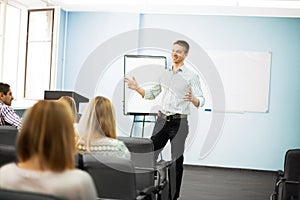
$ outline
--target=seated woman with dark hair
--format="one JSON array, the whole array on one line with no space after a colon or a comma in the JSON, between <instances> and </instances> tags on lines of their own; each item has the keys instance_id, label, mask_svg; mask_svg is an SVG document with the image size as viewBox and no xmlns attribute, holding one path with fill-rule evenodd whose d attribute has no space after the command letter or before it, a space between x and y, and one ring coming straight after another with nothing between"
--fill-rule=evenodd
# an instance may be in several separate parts
<instances>
[{"instance_id":1,"label":"seated woman with dark hair","mask_svg":"<svg viewBox=\"0 0 300 200\"><path fill-rule=\"evenodd\" d=\"M89 102L89 103L79 122L78 130L80 137L78 148L80 153L89 152L100 154L107 156L113 156L128 159L130 159L130 153L129 151L123 142L116 139L116 124L114 110L112 104L109 99L101 96L97 96Z\"/></svg>"},{"instance_id":2,"label":"seated woman with dark hair","mask_svg":"<svg viewBox=\"0 0 300 200\"><path fill-rule=\"evenodd\" d=\"M17 139L17 154L19 162L5 165L0 169L0 188L50 194L72 200L95 200L97 195L93 181L89 174L81 170L75 169L74 155L76 151L74 129L72 116L70 108L64 103L56 101L46 100L40 100L33 107L29 109L25 115L21 131Z\"/></svg>"}]
</instances>

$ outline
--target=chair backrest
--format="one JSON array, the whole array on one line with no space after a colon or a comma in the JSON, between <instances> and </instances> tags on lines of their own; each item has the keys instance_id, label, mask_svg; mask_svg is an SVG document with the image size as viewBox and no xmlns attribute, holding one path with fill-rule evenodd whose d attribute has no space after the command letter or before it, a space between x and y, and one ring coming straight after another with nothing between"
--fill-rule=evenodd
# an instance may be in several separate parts
<instances>
[{"instance_id":1,"label":"chair backrest","mask_svg":"<svg viewBox=\"0 0 300 200\"><path fill-rule=\"evenodd\" d=\"M10 145L8 145L0 144L0 168L3 165L8 164L6 163L16 162L17 160L16 148L14 146Z\"/></svg>"},{"instance_id":2,"label":"chair backrest","mask_svg":"<svg viewBox=\"0 0 300 200\"><path fill-rule=\"evenodd\" d=\"M21 191L13 190L0 189L0 199L3 200L64 200L64 198L57 197L52 195L43 194L30 192Z\"/></svg>"},{"instance_id":3,"label":"chair backrest","mask_svg":"<svg viewBox=\"0 0 300 200\"><path fill-rule=\"evenodd\" d=\"M83 166L83 155L80 153L76 153L75 156L75 167L82 170L84 169Z\"/></svg>"},{"instance_id":4,"label":"chair backrest","mask_svg":"<svg viewBox=\"0 0 300 200\"><path fill-rule=\"evenodd\" d=\"M88 172L92 177L96 187L99 198L107 198L127 200L131 200L136 198L137 194L134 170L134 168L131 161L125 159L113 157L109 157L95 154L96 153L86 153L82 154L83 166L84 170Z\"/></svg>"},{"instance_id":5,"label":"chair backrest","mask_svg":"<svg viewBox=\"0 0 300 200\"><path fill-rule=\"evenodd\" d=\"M300 149L291 149L287 151L285 157L284 171L285 177L287 180L294 181L298 181L300 176Z\"/></svg>"},{"instance_id":6,"label":"chair backrest","mask_svg":"<svg viewBox=\"0 0 300 200\"><path fill-rule=\"evenodd\" d=\"M123 141L131 153L131 159L135 168L136 176L136 181L137 189L140 190L154 185L155 183L155 177L156 163L154 155L154 147L151 139L147 138L129 137L118 137L119 140Z\"/></svg>"},{"instance_id":7,"label":"chair backrest","mask_svg":"<svg viewBox=\"0 0 300 200\"><path fill-rule=\"evenodd\" d=\"M127 137L118 137L118 139L124 142L128 149L131 153L131 160L132 160L135 167L148 168L154 168L155 166L154 151L154 147L151 139L147 138Z\"/></svg>"},{"instance_id":8,"label":"chair backrest","mask_svg":"<svg viewBox=\"0 0 300 200\"><path fill-rule=\"evenodd\" d=\"M298 188L299 183L297 184L292 183L289 181L296 182L300 180L300 149L291 149L287 151L285 155L284 170L284 177L286 180L286 182L283 187L282 195L282 199L299 198L300 198L298 195L299 191L299 186Z\"/></svg>"},{"instance_id":9,"label":"chair backrest","mask_svg":"<svg viewBox=\"0 0 300 200\"><path fill-rule=\"evenodd\" d=\"M17 136L18 134L18 129L14 127L10 126L6 126L8 125L4 126L0 126L0 144L13 145L15 145Z\"/></svg>"}]
</instances>

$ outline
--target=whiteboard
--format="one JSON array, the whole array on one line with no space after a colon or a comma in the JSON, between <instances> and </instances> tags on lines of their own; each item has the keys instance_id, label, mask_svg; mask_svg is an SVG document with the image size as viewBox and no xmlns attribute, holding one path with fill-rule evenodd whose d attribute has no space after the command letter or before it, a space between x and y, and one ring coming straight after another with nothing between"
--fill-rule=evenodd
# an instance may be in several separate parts
<instances>
[{"instance_id":1,"label":"whiteboard","mask_svg":"<svg viewBox=\"0 0 300 200\"><path fill-rule=\"evenodd\" d=\"M221 78L224 87L225 97L225 112L268 112L269 104L269 92L271 57L271 52L242 51L219 51L213 50L207 52L218 72ZM207 99L209 105L209 99Z\"/></svg>"},{"instance_id":2,"label":"whiteboard","mask_svg":"<svg viewBox=\"0 0 300 200\"><path fill-rule=\"evenodd\" d=\"M138 83L139 87L146 89L153 87L158 81L159 77L166 68L167 64L166 57L162 56L140 55L124 55L124 77L130 78L134 77ZM123 110L125 115L156 115L161 108L161 95L157 95L159 96L153 100L147 100L142 98L140 94L135 91L128 88L126 83L124 83L123 100Z\"/></svg>"}]
</instances>

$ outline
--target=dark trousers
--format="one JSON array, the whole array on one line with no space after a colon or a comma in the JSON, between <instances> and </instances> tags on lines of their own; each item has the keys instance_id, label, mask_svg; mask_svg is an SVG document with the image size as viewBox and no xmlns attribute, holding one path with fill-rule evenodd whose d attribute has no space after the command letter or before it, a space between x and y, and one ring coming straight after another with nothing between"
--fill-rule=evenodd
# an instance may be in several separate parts
<instances>
[{"instance_id":1,"label":"dark trousers","mask_svg":"<svg viewBox=\"0 0 300 200\"><path fill-rule=\"evenodd\" d=\"M172 161L176 161L176 191L174 199L176 199L179 197L181 184L182 180L183 170L183 163L184 159L183 154L184 153L185 141L188 134L189 127L187 118L178 119L174 119L170 121L166 121L163 117L158 117L154 127L153 133L151 138L154 145L155 155L157 159L160 152L161 152L169 140L171 144L171 149Z\"/></svg>"}]
</instances>

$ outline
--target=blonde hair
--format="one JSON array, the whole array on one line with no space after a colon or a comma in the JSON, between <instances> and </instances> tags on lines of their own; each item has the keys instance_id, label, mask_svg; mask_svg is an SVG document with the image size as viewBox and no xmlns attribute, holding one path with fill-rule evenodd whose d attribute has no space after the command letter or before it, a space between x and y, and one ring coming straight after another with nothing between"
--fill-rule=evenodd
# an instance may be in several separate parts
<instances>
[{"instance_id":1,"label":"blonde hair","mask_svg":"<svg viewBox=\"0 0 300 200\"><path fill-rule=\"evenodd\" d=\"M80 136L80 140L86 144L89 147L92 141L96 138L103 136L116 139L116 126L115 115L114 111L113 106L110 100L106 98L101 96L97 96L90 101L86 109L79 122L78 129Z\"/></svg>"},{"instance_id":2,"label":"blonde hair","mask_svg":"<svg viewBox=\"0 0 300 200\"><path fill-rule=\"evenodd\" d=\"M38 156L39 163L42 169L49 169L58 172L68 169L75 169L74 159L75 147L75 142L74 138L75 136L71 109L64 103L58 101L48 100L40 100L31 108L27 112L24 118L23 124L17 139L17 155L20 162L25 162L34 156Z\"/></svg>"},{"instance_id":3,"label":"blonde hair","mask_svg":"<svg viewBox=\"0 0 300 200\"><path fill-rule=\"evenodd\" d=\"M101 96L97 96L96 98L95 96L95 107L96 115L102 131L105 136L108 137L112 138L116 138L116 127L115 116L113 106L110 100L106 98Z\"/></svg>"},{"instance_id":4,"label":"blonde hair","mask_svg":"<svg viewBox=\"0 0 300 200\"><path fill-rule=\"evenodd\" d=\"M63 96L61 97L60 97L59 101L62 101L67 103L70 107L72 111L72 114L74 123L78 122L77 121L77 114L78 114L77 112L76 103L74 99L75 98L73 98L69 96Z\"/></svg>"}]
</instances>

